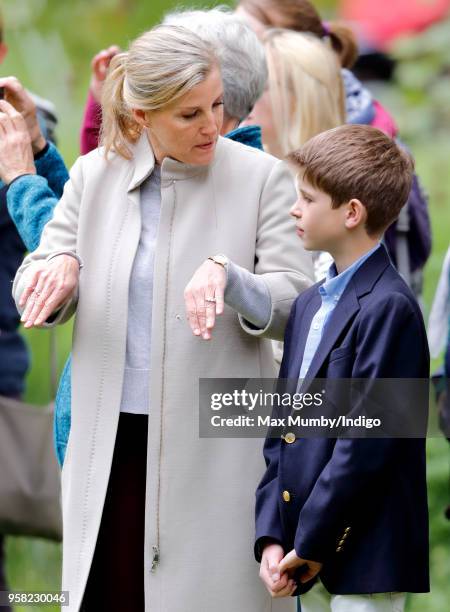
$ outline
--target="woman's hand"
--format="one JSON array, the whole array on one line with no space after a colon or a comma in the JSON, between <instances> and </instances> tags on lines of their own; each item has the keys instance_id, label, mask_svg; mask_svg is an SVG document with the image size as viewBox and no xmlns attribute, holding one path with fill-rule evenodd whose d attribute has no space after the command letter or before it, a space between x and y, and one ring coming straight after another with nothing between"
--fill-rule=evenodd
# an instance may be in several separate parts
<instances>
[{"instance_id":1,"label":"woman's hand","mask_svg":"<svg viewBox=\"0 0 450 612\"><path fill-rule=\"evenodd\" d=\"M206 340L211 339L211 331L215 324L215 316L222 314L224 306L224 294L226 283L226 271L221 265L207 259L197 270L186 287L184 293L184 297L188 321L195 336L201 336Z\"/></svg>"},{"instance_id":2,"label":"woman's hand","mask_svg":"<svg viewBox=\"0 0 450 612\"><path fill-rule=\"evenodd\" d=\"M4 183L8 184L15 178L24 174L36 174L30 135L23 117L13 106L4 100L0 100L0 176Z\"/></svg>"},{"instance_id":3,"label":"woman's hand","mask_svg":"<svg viewBox=\"0 0 450 612\"><path fill-rule=\"evenodd\" d=\"M79 279L79 261L70 255L62 254L53 258L49 261L40 263L38 268L34 267L31 275L28 280L19 302L20 307L26 306L21 318L25 328L42 325L48 317L71 297L77 288Z\"/></svg>"},{"instance_id":4,"label":"woman's hand","mask_svg":"<svg viewBox=\"0 0 450 612\"><path fill-rule=\"evenodd\" d=\"M114 45L101 51L94 56L91 62L91 67L92 73L90 85L90 90L97 103L101 104L101 97L104 80L105 80L110 63L113 57L121 51L119 46Z\"/></svg>"},{"instance_id":5,"label":"woman's hand","mask_svg":"<svg viewBox=\"0 0 450 612\"><path fill-rule=\"evenodd\" d=\"M40 152L46 146L46 141L42 134L37 116L36 106L33 100L17 78L13 77L0 78L0 87L4 88L4 92L5 100L11 104L22 116L25 121L30 137L33 154Z\"/></svg>"}]
</instances>

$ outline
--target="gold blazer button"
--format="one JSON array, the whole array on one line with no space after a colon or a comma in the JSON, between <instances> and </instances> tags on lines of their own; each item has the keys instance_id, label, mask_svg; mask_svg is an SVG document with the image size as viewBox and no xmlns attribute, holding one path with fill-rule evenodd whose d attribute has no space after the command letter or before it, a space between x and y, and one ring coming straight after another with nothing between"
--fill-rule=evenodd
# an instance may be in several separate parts
<instances>
[{"instance_id":1,"label":"gold blazer button","mask_svg":"<svg viewBox=\"0 0 450 612\"><path fill-rule=\"evenodd\" d=\"M285 490L282 494L283 499L285 502L289 502L291 498L289 491Z\"/></svg>"},{"instance_id":2,"label":"gold blazer button","mask_svg":"<svg viewBox=\"0 0 450 612\"><path fill-rule=\"evenodd\" d=\"M284 439L286 443L291 444L296 440L296 437L294 433L290 432L285 435Z\"/></svg>"}]
</instances>

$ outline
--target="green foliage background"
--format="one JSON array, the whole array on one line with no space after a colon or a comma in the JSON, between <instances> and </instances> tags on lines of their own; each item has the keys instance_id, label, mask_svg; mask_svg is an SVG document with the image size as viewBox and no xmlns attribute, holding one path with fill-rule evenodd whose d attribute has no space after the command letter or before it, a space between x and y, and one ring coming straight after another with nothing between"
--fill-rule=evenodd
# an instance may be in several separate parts
<instances>
[{"instance_id":1,"label":"green foliage background","mask_svg":"<svg viewBox=\"0 0 450 612\"><path fill-rule=\"evenodd\" d=\"M91 57L100 49L114 43L126 47L128 41L158 22L163 13L178 6L181 2L154 0L6 0L1 3L6 29L6 40L11 51L1 69L1 75L14 74L20 78L27 88L53 101L57 107L60 123L58 128L59 146L69 167L78 155L79 128L90 75L89 64ZM450 149L450 20L432 28L419 37L404 40L397 43L392 53L400 60L394 84L385 87L374 86L373 90L392 112L399 124L402 138L410 147L416 159L417 170L430 197L434 243L432 256L426 268L425 307L429 309L450 235L450 184L449 173ZM448 489L449 455L448 445L442 438L428 441L428 471L431 543L432 594L412 596L407 603L409 612L441 612L448 608L450 593L450 523L444 519L443 508L450 502ZM7 537L7 571L12 589L35 591L58 590L60 582L61 546L44 541ZM27 399L39 403L47 403L51 394L49 382L49 336L40 330L26 333L32 350L33 367L28 378ZM59 368L63 364L70 350L71 331L70 326L58 330ZM316 2L327 18L333 15L335 0ZM217 3L192 1L184 4L207 7ZM58 608L46 605L48 611Z\"/></svg>"}]
</instances>

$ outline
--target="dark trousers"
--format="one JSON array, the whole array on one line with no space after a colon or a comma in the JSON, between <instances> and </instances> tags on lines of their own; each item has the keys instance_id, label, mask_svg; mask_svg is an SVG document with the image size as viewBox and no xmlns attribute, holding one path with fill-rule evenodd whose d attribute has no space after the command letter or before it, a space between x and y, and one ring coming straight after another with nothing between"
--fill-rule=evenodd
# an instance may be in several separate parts
<instances>
[{"instance_id":1,"label":"dark trousers","mask_svg":"<svg viewBox=\"0 0 450 612\"><path fill-rule=\"evenodd\" d=\"M102 609L111 612L144 612L144 530L145 508L146 466L148 416L121 412L118 427L111 470L101 522L95 550L81 609L81 612L97 612Z\"/></svg>"}]
</instances>

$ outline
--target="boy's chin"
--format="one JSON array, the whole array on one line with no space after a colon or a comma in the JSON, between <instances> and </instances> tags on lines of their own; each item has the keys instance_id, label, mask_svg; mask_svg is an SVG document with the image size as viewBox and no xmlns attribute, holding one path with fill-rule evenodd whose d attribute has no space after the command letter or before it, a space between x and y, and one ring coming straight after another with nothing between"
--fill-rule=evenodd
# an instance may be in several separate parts
<instances>
[{"instance_id":1,"label":"boy's chin","mask_svg":"<svg viewBox=\"0 0 450 612\"><path fill-rule=\"evenodd\" d=\"M320 251L325 250L321 244L316 243L313 241L306 239L301 239L304 249L308 251Z\"/></svg>"}]
</instances>

